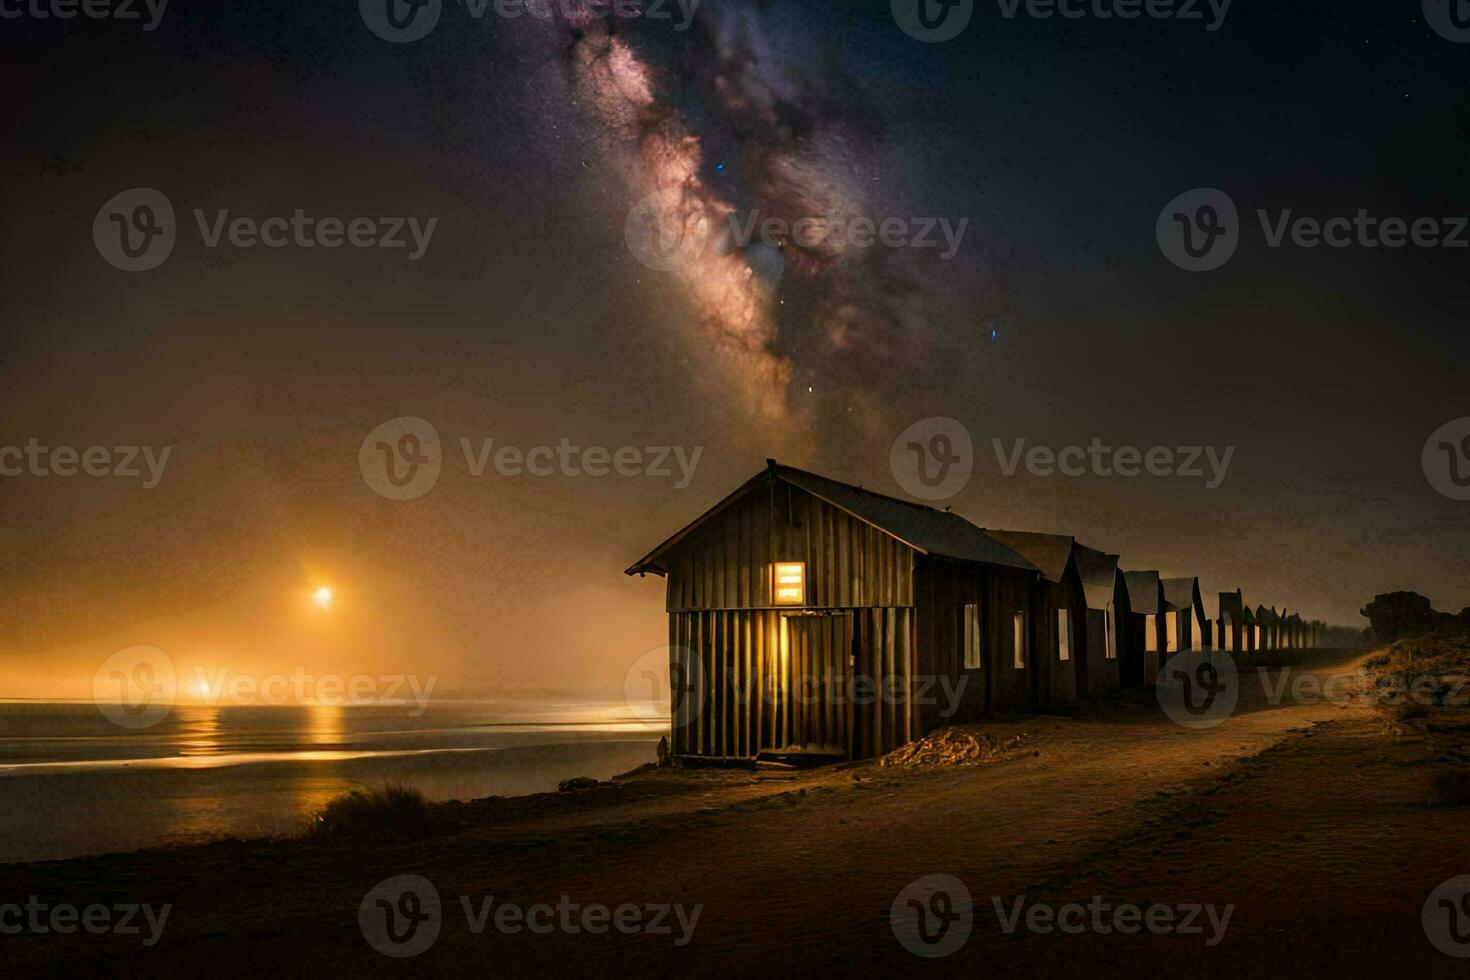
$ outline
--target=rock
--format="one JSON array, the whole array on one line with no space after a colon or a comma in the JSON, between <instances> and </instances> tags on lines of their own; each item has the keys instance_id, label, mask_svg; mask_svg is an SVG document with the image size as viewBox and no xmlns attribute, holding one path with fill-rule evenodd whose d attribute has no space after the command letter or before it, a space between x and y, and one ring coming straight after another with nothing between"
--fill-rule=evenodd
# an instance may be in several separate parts
<instances>
[{"instance_id":1,"label":"rock","mask_svg":"<svg viewBox=\"0 0 1470 980\"><path fill-rule=\"evenodd\" d=\"M596 788L599 784L598 780L588 777L575 777L560 782L558 787L559 791L563 793L580 791Z\"/></svg>"}]
</instances>

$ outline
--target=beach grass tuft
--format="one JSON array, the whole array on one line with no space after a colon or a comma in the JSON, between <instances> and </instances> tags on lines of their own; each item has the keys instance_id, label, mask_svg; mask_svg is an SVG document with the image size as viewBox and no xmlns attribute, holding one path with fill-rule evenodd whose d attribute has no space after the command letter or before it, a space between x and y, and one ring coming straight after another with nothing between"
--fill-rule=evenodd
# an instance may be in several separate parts
<instances>
[{"instance_id":1,"label":"beach grass tuft","mask_svg":"<svg viewBox=\"0 0 1470 980\"><path fill-rule=\"evenodd\" d=\"M420 791L400 783L386 782L378 786L354 789L331 800L311 817L308 832L313 836L383 840L411 839L432 834L437 828L438 823L428 802Z\"/></svg>"}]
</instances>

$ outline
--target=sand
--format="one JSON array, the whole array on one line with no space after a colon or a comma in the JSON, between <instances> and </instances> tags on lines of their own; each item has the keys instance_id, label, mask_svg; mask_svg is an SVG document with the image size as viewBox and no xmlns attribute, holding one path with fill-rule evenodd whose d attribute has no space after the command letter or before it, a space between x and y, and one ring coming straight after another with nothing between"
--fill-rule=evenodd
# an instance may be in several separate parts
<instances>
[{"instance_id":1,"label":"sand","mask_svg":"<svg viewBox=\"0 0 1470 980\"><path fill-rule=\"evenodd\" d=\"M883 972L922 968L948 974L1040 976L1081 968L1090 974L1311 975L1388 969L1463 975L1466 962L1440 954L1424 937L1419 912L1431 890L1449 877L1470 873L1470 809L1425 806L1427 751L1422 739L1394 728L1366 699L1272 706L1251 674L1238 712L1218 727L1197 731L1171 724L1151 702L1137 696L1059 716L1000 720L962 730L987 748L983 764L881 766L875 761L806 771L660 770L574 793L480 801L449 809L454 829L432 839L372 847L285 841L233 843L0 868L0 903L33 894L49 902L171 902L173 909L162 941L145 950L135 937L4 936L8 968L21 973L91 970L149 973L374 975L426 969L447 975L678 972L716 968L786 973ZM1232 918L1218 946L1198 936L1005 933L992 904L1088 902L1096 894L1112 902L1232 905ZM691 939L677 946L678 934L472 932L460 900L477 909L488 896L525 907L542 902L701 906ZM438 938L428 950L405 964L371 949L359 927L358 907L376 882L404 873L432 880L445 909ZM942 959L920 960L895 940L889 909L906 884L931 873L962 880L975 900L973 931L962 949ZM1301 669L1319 676L1356 668L1357 659Z\"/></svg>"}]
</instances>

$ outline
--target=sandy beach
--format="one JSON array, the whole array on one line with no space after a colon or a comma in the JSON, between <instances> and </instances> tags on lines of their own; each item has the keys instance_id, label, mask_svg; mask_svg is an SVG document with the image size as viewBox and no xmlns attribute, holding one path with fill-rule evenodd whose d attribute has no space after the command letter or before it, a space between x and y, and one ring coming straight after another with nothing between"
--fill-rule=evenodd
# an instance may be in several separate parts
<instances>
[{"instance_id":1,"label":"sandy beach","mask_svg":"<svg viewBox=\"0 0 1470 980\"><path fill-rule=\"evenodd\" d=\"M1055 716L1002 720L969 728L1014 747L979 766L892 768L869 762L802 771L655 770L578 792L483 800L444 808L451 829L427 839L373 847L299 840L235 842L0 868L0 898L48 903L133 902L172 906L160 939L146 948L141 936L19 935L4 940L10 967L24 973L202 971L224 976L280 972L341 976L397 973L404 965L372 949L359 924L359 907L377 883L397 875L430 880L442 903L437 936L412 965L452 975L562 971L667 974L700 966L778 972L889 971L923 966L957 974L983 969L1036 977L1076 965L1096 974L1121 976L1143 970L1212 975L1255 969L1288 976L1418 965L1428 976L1449 975L1459 964L1430 946L1419 923L1424 900L1440 882L1470 870L1466 810L1426 807L1423 741L1396 731L1366 700L1269 703L1274 683L1247 670L1240 710L1219 727L1195 731L1170 723L1152 702L1136 697ZM1230 907L1223 935L1104 934L1005 928L1017 906L1094 902ZM974 897L973 928L961 950L926 963L899 942L889 918L896 896L915 879L938 874L957 877ZM509 931L482 917L487 905L677 905L693 926L670 913L668 932ZM1357 672L1361 654L1296 667L1291 677Z\"/></svg>"}]
</instances>

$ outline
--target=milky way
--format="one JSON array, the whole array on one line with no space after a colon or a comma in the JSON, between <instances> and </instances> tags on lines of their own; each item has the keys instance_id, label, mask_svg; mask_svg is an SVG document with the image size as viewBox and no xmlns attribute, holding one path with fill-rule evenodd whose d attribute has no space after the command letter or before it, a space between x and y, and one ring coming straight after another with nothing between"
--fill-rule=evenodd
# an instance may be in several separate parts
<instances>
[{"instance_id":1,"label":"milky way","mask_svg":"<svg viewBox=\"0 0 1470 980\"><path fill-rule=\"evenodd\" d=\"M819 424L817 404L847 413L847 424L870 419L874 403L926 351L924 301L910 258L885 248L851 244L840 236L742 240L731 230L753 219L818 220L828 227L881 214L880 183L892 167L875 114L831 66L784 41L751 3L700 9L693 31L676 45L648 43L649 24L637 32L596 20L577 24L573 63L582 96L594 107L610 151L623 159L629 206L641 201L665 236L697 236L708 243L697 257L668 276L695 311L721 368L741 381L753 411L766 416L800 417L808 428ZM824 401L804 397L815 390L838 397Z\"/></svg>"}]
</instances>

